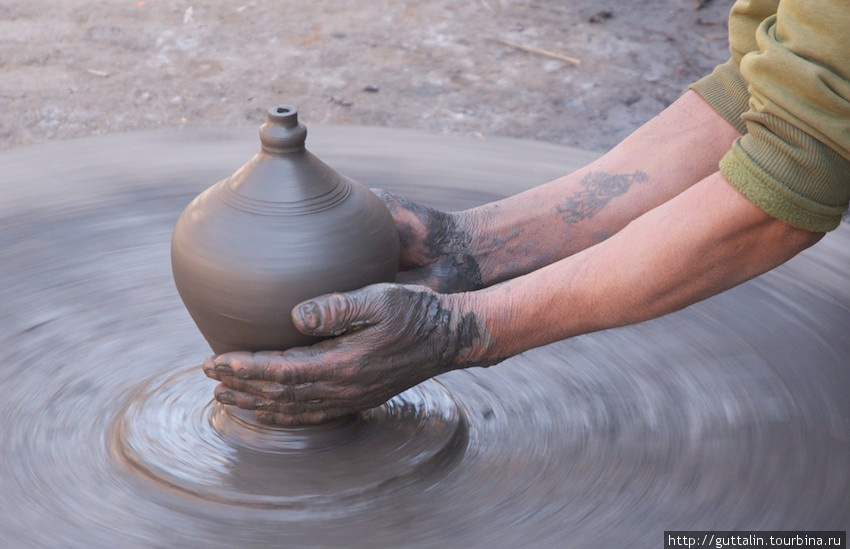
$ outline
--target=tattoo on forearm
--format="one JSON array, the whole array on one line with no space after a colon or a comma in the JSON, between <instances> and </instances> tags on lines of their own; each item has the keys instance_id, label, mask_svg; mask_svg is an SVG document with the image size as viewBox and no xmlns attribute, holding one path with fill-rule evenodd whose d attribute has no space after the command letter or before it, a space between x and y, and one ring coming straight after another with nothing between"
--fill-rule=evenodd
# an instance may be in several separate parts
<instances>
[{"instance_id":1,"label":"tattoo on forearm","mask_svg":"<svg viewBox=\"0 0 850 549\"><path fill-rule=\"evenodd\" d=\"M584 188L566 199L563 203L556 205L556 212L563 214L563 220L567 223L572 223L591 218L600 211L614 198L627 192L633 184L646 182L649 178L645 172L640 171L629 174L610 174L606 172L591 172L583 177L581 183Z\"/></svg>"}]
</instances>

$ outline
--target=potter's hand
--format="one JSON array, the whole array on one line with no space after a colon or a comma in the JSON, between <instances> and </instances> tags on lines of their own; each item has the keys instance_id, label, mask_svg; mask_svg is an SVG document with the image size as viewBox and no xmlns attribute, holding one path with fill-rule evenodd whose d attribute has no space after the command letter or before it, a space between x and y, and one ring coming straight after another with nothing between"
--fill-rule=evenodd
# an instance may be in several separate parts
<instances>
[{"instance_id":1,"label":"potter's hand","mask_svg":"<svg viewBox=\"0 0 850 549\"><path fill-rule=\"evenodd\" d=\"M338 336L309 347L292 349L285 352L232 352L208 359L203 367L207 376L220 381L215 393L218 402L256 411L259 422L282 425L319 423L380 405L395 395L431 377L456 368L483 364L490 342L483 320L468 308L468 294L439 294L420 286L405 286L394 284L379 284L349 293L335 293L312 299L296 306L292 315L296 327L302 332L317 336Z\"/></svg>"},{"instance_id":2,"label":"potter's hand","mask_svg":"<svg viewBox=\"0 0 850 549\"><path fill-rule=\"evenodd\" d=\"M462 214L445 212L412 202L383 190L374 190L390 211L397 227L400 239L400 272L397 278L398 283L423 285L440 292L449 293L480 289L484 286L477 261L469 249L470 235Z\"/></svg>"}]
</instances>

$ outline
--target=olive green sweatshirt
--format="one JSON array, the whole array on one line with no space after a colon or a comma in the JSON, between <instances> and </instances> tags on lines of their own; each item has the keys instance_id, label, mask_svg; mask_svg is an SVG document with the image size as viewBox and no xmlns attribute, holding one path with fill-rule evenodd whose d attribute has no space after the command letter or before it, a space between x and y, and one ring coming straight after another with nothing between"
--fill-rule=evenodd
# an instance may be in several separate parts
<instances>
[{"instance_id":1,"label":"olive green sweatshirt","mask_svg":"<svg viewBox=\"0 0 850 549\"><path fill-rule=\"evenodd\" d=\"M729 21L730 59L691 87L743 134L720 162L720 170L728 181L751 201L771 215L799 228L820 232L836 229L850 200L850 0L737 0L731 11Z\"/></svg>"}]
</instances>

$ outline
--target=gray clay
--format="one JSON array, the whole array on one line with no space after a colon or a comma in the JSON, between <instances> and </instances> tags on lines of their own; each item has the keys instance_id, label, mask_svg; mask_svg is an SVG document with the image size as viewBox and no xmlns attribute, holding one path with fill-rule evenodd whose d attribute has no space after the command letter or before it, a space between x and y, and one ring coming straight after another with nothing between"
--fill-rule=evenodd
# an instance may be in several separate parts
<instances>
[{"instance_id":1,"label":"gray clay","mask_svg":"<svg viewBox=\"0 0 850 549\"><path fill-rule=\"evenodd\" d=\"M304 148L307 130L299 121L296 108L281 104L269 109L267 122L260 129L261 150L231 176L210 187L190 203L176 224L172 242L172 269L177 289L194 320L216 354L236 350L280 350L316 342L296 330L289 315L298 302L326 293L353 290L373 283L393 281L398 266L398 237L390 212L368 188L334 170Z\"/></svg>"}]
</instances>

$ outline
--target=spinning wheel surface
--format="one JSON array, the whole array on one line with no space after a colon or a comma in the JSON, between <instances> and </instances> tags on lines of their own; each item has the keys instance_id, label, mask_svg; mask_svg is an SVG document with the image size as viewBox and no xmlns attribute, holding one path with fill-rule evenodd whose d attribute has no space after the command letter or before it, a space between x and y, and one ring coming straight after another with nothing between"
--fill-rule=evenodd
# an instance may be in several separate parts
<instances>
[{"instance_id":1,"label":"spinning wheel surface","mask_svg":"<svg viewBox=\"0 0 850 549\"><path fill-rule=\"evenodd\" d=\"M255 152L256 135L249 130L215 132L163 131L53 143L0 153L4 181L0 212L0 336L3 352L0 409L0 547L118 547L381 546L536 547L568 544L575 547L661 546L663 529L848 530L850 520L850 226L846 223L788 264L724 294L657 321L577 338L528 352L495 367L454 372L427 383L354 424L335 425L322 435L281 434L277 439L217 426L222 410L210 401L214 385L196 367L210 352L176 296L169 268L169 238L175 220L191 196L231 172ZM562 174L592 159L587 153L530 141L457 139L396 130L313 126L307 146L336 169L365 183L448 209L459 209L505 196Z\"/></svg>"}]
</instances>

